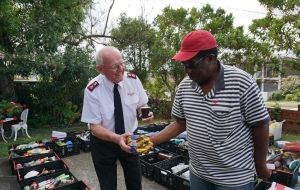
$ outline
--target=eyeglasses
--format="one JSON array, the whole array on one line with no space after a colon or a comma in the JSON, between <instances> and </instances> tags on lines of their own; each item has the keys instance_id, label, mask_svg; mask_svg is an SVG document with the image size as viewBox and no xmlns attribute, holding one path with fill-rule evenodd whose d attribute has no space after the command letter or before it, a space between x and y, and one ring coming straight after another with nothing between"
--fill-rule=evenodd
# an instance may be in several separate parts
<instances>
[{"instance_id":1,"label":"eyeglasses","mask_svg":"<svg viewBox=\"0 0 300 190\"><path fill-rule=\"evenodd\" d=\"M104 66L104 68L110 70L115 71L120 68L123 69L125 65L124 63L119 63L121 64L115 64L111 66Z\"/></svg>"},{"instance_id":2,"label":"eyeglasses","mask_svg":"<svg viewBox=\"0 0 300 190\"><path fill-rule=\"evenodd\" d=\"M198 67L203 60L212 55L214 56L216 55L211 54L206 56L205 56L196 61L192 61L192 60L182 62L182 63L186 69L194 69Z\"/></svg>"}]
</instances>

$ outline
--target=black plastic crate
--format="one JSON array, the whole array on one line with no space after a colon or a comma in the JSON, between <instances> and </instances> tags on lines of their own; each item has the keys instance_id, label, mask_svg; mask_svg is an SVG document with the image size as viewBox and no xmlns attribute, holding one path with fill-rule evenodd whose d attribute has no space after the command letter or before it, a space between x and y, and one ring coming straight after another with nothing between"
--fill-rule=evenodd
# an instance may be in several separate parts
<instances>
[{"instance_id":1,"label":"black plastic crate","mask_svg":"<svg viewBox=\"0 0 300 190\"><path fill-rule=\"evenodd\" d=\"M174 185L174 175L172 172L171 168L179 164L180 163L184 163L188 165L189 164L189 160L185 157L181 156L177 156L170 159L159 162L155 164L154 165L154 180L158 183L168 188L172 188Z\"/></svg>"},{"instance_id":2,"label":"black plastic crate","mask_svg":"<svg viewBox=\"0 0 300 190\"><path fill-rule=\"evenodd\" d=\"M67 132L67 138L72 139L70 140L75 140L79 135L86 132L87 131L89 130L80 130L78 131L71 131Z\"/></svg>"},{"instance_id":3,"label":"black plastic crate","mask_svg":"<svg viewBox=\"0 0 300 190\"><path fill-rule=\"evenodd\" d=\"M87 186L88 185L84 182L82 181L79 181L66 185L56 188L56 190L91 190L91 188Z\"/></svg>"},{"instance_id":4,"label":"black plastic crate","mask_svg":"<svg viewBox=\"0 0 300 190\"><path fill-rule=\"evenodd\" d=\"M87 130L83 131L83 132L76 135L76 139L79 141L80 145L80 149L84 151L85 152L89 152L90 150L90 131L88 130Z\"/></svg>"},{"instance_id":5,"label":"black plastic crate","mask_svg":"<svg viewBox=\"0 0 300 190\"><path fill-rule=\"evenodd\" d=\"M55 160L60 160L60 158L55 153L51 151L50 153L40 154L36 155L23 158L15 159L13 161L14 170L18 169L17 168L17 164L21 164L23 168L27 166L24 166L24 164L32 161L36 161L40 159L43 159L47 157L49 158L54 156L55 158ZM41 164L45 163L45 161L41 161Z\"/></svg>"},{"instance_id":6,"label":"black plastic crate","mask_svg":"<svg viewBox=\"0 0 300 190\"><path fill-rule=\"evenodd\" d=\"M75 139L76 140L67 139L63 139L65 140L59 140L54 142L54 144L53 149L56 154L60 157L65 157L78 154L80 153L80 146L79 142ZM65 144L60 146L59 144L60 142L65 143L71 142L73 144Z\"/></svg>"},{"instance_id":7,"label":"black plastic crate","mask_svg":"<svg viewBox=\"0 0 300 190\"><path fill-rule=\"evenodd\" d=\"M53 179L57 177L62 174L65 174L70 175L70 176L73 180L73 182L69 184L60 185L52 189L60 189L64 187L65 186L69 185L78 181L76 177L69 171L67 170L68 171L63 171L59 172L46 176L44 176L28 180L24 181L24 183L19 183L20 190L23 190L25 186L30 186L33 182L34 184L34 182L38 184L38 183L49 180L49 179Z\"/></svg>"},{"instance_id":8,"label":"black plastic crate","mask_svg":"<svg viewBox=\"0 0 300 190\"><path fill-rule=\"evenodd\" d=\"M84 151L85 152L90 152L91 148L90 150L90 140L83 140L82 138L78 137L77 140L79 141L80 145L80 149Z\"/></svg>"},{"instance_id":9,"label":"black plastic crate","mask_svg":"<svg viewBox=\"0 0 300 190\"><path fill-rule=\"evenodd\" d=\"M27 181L31 179L43 176L52 175L50 174L56 173L62 171L69 170L69 169L65 163L64 164L63 160L58 160L56 161L50 162L39 165L28 167L22 168L17 170L17 179L19 182L20 183L24 183L24 181ZM26 178L23 177L29 172L33 170L39 172L38 176L33 177L24 179ZM48 170L50 172L46 174L42 174L42 173L44 170Z\"/></svg>"},{"instance_id":10,"label":"black plastic crate","mask_svg":"<svg viewBox=\"0 0 300 190\"><path fill-rule=\"evenodd\" d=\"M172 181L174 181L172 189L175 190L190 190L190 180L188 180L182 177L181 175L186 172L189 171L189 168L187 168L183 170L174 175L174 180Z\"/></svg>"},{"instance_id":11,"label":"black plastic crate","mask_svg":"<svg viewBox=\"0 0 300 190\"><path fill-rule=\"evenodd\" d=\"M178 146L176 153L179 155L189 158L189 156L188 149Z\"/></svg>"},{"instance_id":12,"label":"black plastic crate","mask_svg":"<svg viewBox=\"0 0 300 190\"><path fill-rule=\"evenodd\" d=\"M170 141L168 141L157 145L159 148L169 151L173 153L177 154L178 150L178 144L177 146L174 142Z\"/></svg>"},{"instance_id":13,"label":"black plastic crate","mask_svg":"<svg viewBox=\"0 0 300 190\"><path fill-rule=\"evenodd\" d=\"M298 177L299 173L300 164L298 161L298 164L291 172L278 169L272 170L272 174L270 178L270 181L273 181L286 186L293 188L297 182L298 181ZM272 159L267 161L268 163L272 163L276 160L282 162L282 155L277 155L276 157Z\"/></svg>"},{"instance_id":14,"label":"black plastic crate","mask_svg":"<svg viewBox=\"0 0 300 190\"><path fill-rule=\"evenodd\" d=\"M160 123L158 124L152 124L140 126L136 129L141 130L148 132L155 132L163 130L168 124L166 123Z\"/></svg>"},{"instance_id":15,"label":"black plastic crate","mask_svg":"<svg viewBox=\"0 0 300 190\"><path fill-rule=\"evenodd\" d=\"M50 152L50 148L44 145L42 146L41 146L29 149L17 150L11 150L10 153L9 158L12 159L23 157L26 157L40 154L43 152L39 152L36 150L40 150L43 149L49 152L44 152L46 153Z\"/></svg>"},{"instance_id":16,"label":"black plastic crate","mask_svg":"<svg viewBox=\"0 0 300 190\"><path fill-rule=\"evenodd\" d=\"M9 162L11 166L11 167L12 174L16 174L15 173L14 161L20 160L24 158L35 156L37 155L50 153L52 152L49 148L45 147L38 147L38 148L23 150L11 151L9 157ZM29 154L26 153L29 151L35 150L41 148L45 149L45 152L38 153L36 152Z\"/></svg>"},{"instance_id":17,"label":"black plastic crate","mask_svg":"<svg viewBox=\"0 0 300 190\"><path fill-rule=\"evenodd\" d=\"M153 180L154 167L153 165L158 162L168 159L175 156L175 155L169 152L170 151L163 150L161 150L159 151L145 155L140 156L141 168L142 174L146 177L151 180Z\"/></svg>"}]
</instances>

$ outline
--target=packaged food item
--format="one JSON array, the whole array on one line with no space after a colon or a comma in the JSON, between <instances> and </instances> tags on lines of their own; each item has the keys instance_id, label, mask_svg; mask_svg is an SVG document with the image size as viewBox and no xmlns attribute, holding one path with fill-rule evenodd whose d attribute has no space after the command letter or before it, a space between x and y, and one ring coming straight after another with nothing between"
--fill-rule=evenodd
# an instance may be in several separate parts
<instances>
[{"instance_id":1,"label":"packaged food item","mask_svg":"<svg viewBox=\"0 0 300 190\"><path fill-rule=\"evenodd\" d=\"M127 139L127 146L128 144L131 148L131 151L132 153L145 154L152 150L153 148L153 144L150 139L150 138L144 135L129 135Z\"/></svg>"}]
</instances>

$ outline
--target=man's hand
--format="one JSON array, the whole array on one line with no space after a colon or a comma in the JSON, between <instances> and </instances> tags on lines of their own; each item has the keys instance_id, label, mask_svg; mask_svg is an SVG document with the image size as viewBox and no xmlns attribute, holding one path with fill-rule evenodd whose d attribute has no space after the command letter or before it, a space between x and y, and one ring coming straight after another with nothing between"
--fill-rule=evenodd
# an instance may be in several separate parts
<instances>
[{"instance_id":1,"label":"man's hand","mask_svg":"<svg viewBox=\"0 0 300 190\"><path fill-rule=\"evenodd\" d=\"M270 178L271 174L272 174L271 170L268 169L266 165L267 164L255 164L256 169L258 178L265 180L268 180L266 179Z\"/></svg>"},{"instance_id":2,"label":"man's hand","mask_svg":"<svg viewBox=\"0 0 300 190\"><path fill-rule=\"evenodd\" d=\"M148 116L150 116L146 118L142 118L142 122L143 121L148 124L151 124L154 118L153 112L149 112Z\"/></svg>"},{"instance_id":3,"label":"man's hand","mask_svg":"<svg viewBox=\"0 0 300 190\"><path fill-rule=\"evenodd\" d=\"M125 133L121 135L119 135L117 142L119 146L120 146L122 150L127 152L130 153L132 152L130 151L131 147L126 144L127 140L128 139L126 138L132 134L128 132L126 133Z\"/></svg>"}]
</instances>

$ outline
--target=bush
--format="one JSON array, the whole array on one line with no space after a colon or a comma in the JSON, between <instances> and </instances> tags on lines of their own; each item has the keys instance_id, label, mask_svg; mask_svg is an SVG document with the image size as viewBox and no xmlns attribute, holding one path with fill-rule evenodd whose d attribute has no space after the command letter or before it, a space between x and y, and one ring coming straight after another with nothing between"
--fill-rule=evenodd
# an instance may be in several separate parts
<instances>
[{"instance_id":1,"label":"bush","mask_svg":"<svg viewBox=\"0 0 300 190\"><path fill-rule=\"evenodd\" d=\"M272 107L270 111L272 121L273 120L280 121L281 109L280 105L276 102L274 106Z\"/></svg>"},{"instance_id":2,"label":"bush","mask_svg":"<svg viewBox=\"0 0 300 190\"><path fill-rule=\"evenodd\" d=\"M78 106L74 105L69 101L68 103L67 101L67 103L63 109L62 115L63 115L64 124L69 125L73 124L80 116L80 113L78 111Z\"/></svg>"},{"instance_id":3,"label":"bush","mask_svg":"<svg viewBox=\"0 0 300 190\"><path fill-rule=\"evenodd\" d=\"M277 91L273 93L271 97L271 100L279 101L284 99L284 96L281 91Z\"/></svg>"},{"instance_id":4,"label":"bush","mask_svg":"<svg viewBox=\"0 0 300 190\"><path fill-rule=\"evenodd\" d=\"M161 118L170 119L171 117L172 102L167 100L151 99L149 99L149 105L151 108L154 114L155 118Z\"/></svg>"},{"instance_id":5,"label":"bush","mask_svg":"<svg viewBox=\"0 0 300 190\"><path fill-rule=\"evenodd\" d=\"M297 89L293 92L294 93L288 94L286 95L285 100L290 101L300 101L300 88L299 88Z\"/></svg>"}]
</instances>

